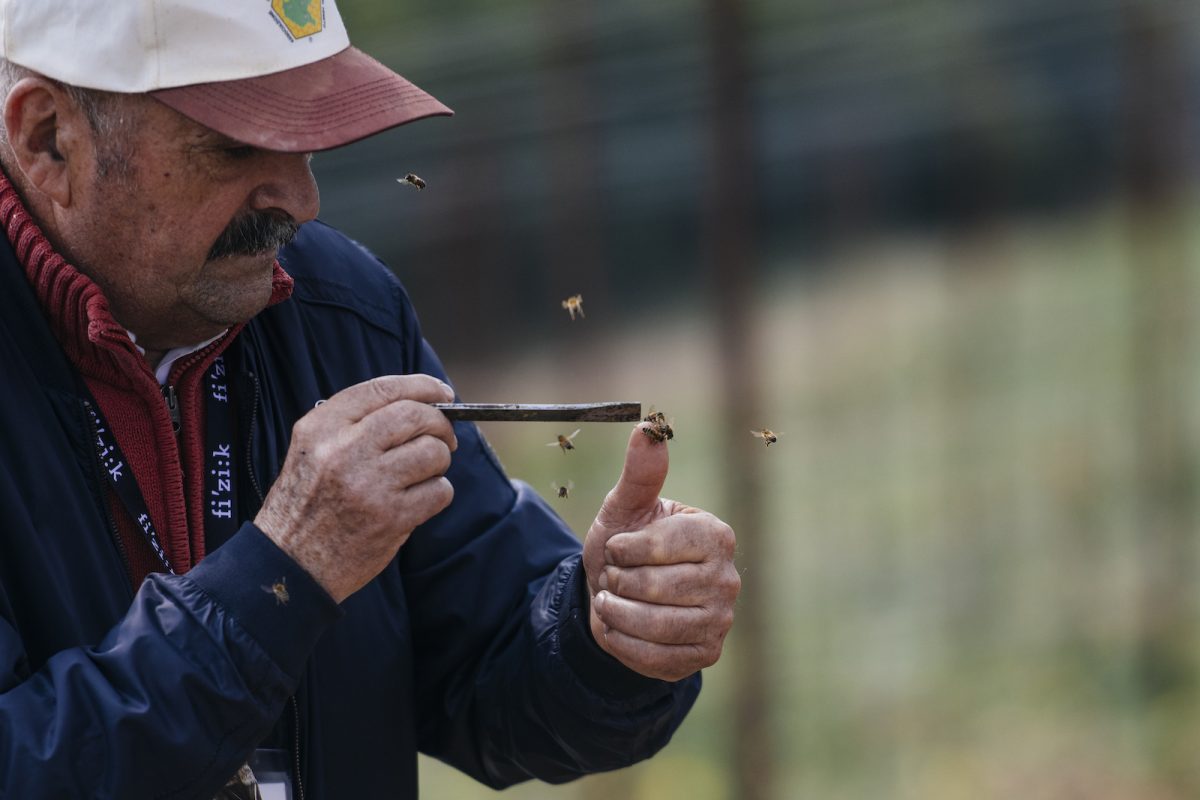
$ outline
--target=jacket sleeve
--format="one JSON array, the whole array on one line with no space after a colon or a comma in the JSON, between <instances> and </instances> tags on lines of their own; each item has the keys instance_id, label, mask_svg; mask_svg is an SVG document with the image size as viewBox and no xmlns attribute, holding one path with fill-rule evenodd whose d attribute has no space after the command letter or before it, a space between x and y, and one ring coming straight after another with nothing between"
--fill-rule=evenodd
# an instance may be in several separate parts
<instances>
[{"instance_id":1,"label":"jacket sleeve","mask_svg":"<svg viewBox=\"0 0 1200 800\"><path fill-rule=\"evenodd\" d=\"M108 798L115 800L211 797L238 768L252 748L268 732L296 684L309 650L338 612L332 600L309 577L249 523L228 542L185 576L152 576L143 583L126 615L97 644L58 651L31 673L18 632L9 620L0 619L0 797L28 800L71 797ZM291 600L284 607L261 587L285 576Z\"/></svg>"},{"instance_id":2,"label":"jacket sleeve","mask_svg":"<svg viewBox=\"0 0 1200 800\"><path fill-rule=\"evenodd\" d=\"M458 447L448 476L456 490L453 505L416 531L400 553L405 589L413 618L420 748L496 789L530 778L559 783L589 773L623 767L652 755L667 743L699 693L700 675L673 684L644 677L625 667L594 644L588 625L588 594L581 564L579 539L530 487L508 479L475 424L457 423ZM445 378L444 370L409 315L412 370Z\"/></svg>"}]
</instances>

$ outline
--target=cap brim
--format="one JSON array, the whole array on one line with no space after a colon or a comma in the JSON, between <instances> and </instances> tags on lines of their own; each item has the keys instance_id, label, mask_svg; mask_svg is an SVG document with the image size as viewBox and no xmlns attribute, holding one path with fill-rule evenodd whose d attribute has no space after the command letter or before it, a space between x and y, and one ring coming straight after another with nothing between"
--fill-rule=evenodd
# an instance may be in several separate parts
<instances>
[{"instance_id":1,"label":"cap brim","mask_svg":"<svg viewBox=\"0 0 1200 800\"><path fill-rule=\"evenodd\" d=\"M427 117L453 114L448 107L357 48L349 47L336 54L307 65L260 77L156 90L149 95L195 121L240 142L269 150L285 152L312 152L341 146L396 126Z\"/></svg>"}]
</instances>

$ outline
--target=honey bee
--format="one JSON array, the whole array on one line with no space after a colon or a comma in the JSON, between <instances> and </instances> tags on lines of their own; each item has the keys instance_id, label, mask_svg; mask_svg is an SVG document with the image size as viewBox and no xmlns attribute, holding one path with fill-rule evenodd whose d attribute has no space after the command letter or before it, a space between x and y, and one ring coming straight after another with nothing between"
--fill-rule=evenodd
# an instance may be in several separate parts
<instances>
[{"instance_id":1,"label":"honey bee","mask_svg":"<svg viewBox=\"0 0 1200 800\"><path fill-rule=\"evenodd\" d=\"M585 317L582 307L582 294L576 294L562 301L561 306L568 311L572 320L574 320L577 311L582 319Z\"/></svg>"},{"instance_id":2,"label":"honey bee","mask_svg":"<svg viewBox=\"0 0 1200 800\"><path fill-rule=\"evenodd\" d=\"M755 436L762 439L765 446L769 447L772 444L777 442L778 434L766 428L759 430L750 430L751 435Z\"/></svg>"},{"instance_id":3,"label":"honey bee","mask_svg":"<svg viewBox=\"0 0 1200 800\"><path fill-rule=\"evenodd\" d=\"M418 176L409 172L402 178L396 179L399 183L411 185L419 191L426 187L426 182Z\"/></svg>"},{"instance_id":4,"label":"honey bee","mask_svg":"<svg viewBox=\"0 0 1200 800\"><path fill-rule=\"evenodd\" d=\"M651 439L656 442L662 442L669 439L672 439L674 434L673 429L666 419L665 415L660 411L655 411L652 406L650 411L643 421L651 423L650 427L645 427L641 428L642 432Z\"/></svg>"},{"instance_id":5,"label":"honey bee","mask_svg":"<svg viewBox=\"0 0 1200 800\"><path fill-rule=\"evenodd\" d=\"M563 486L559 485L556 483L552 482L551 486L558 498L565 499L569 498L570 492L574 487L573 481L568 481L567 485Z\"/></svg>"},{"instance_id":6,"label":"honey bee","mask_svg":"<svg viewBox=\"0 0 1200 800\"><path fill-rule=\"evenodd\" d=\"M286 576L283 576L276 582L269 586L261 586L263 591L274 596L278 605L286 605L290 600L290 596L286 584Z\"/></svg>"},{"instance_id":7,"label":"honey bee","mask_svg":"<svg viewBox=\"0 0 1200 800\"><path fill-rule=\"evenodd\" d=\"M575 449L572 440L579 434L581 429L576 429L573 433L568 436L558 435L556 441L548 443L546 446L559 446L565 454L567 450Z\"/></svg>"}]
</instances>

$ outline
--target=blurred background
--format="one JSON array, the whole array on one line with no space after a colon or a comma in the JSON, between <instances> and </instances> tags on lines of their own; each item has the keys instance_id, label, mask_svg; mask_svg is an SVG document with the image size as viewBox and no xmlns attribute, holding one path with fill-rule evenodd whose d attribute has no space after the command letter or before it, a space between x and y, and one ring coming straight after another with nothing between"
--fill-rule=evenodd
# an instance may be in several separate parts
<instances>
[{"instance_id":1,"label":"blurred background","mask_svg":"<svg viewBox=\"0 0 1200 800\"><path fill-rule=\"evenodd\" d=\"M638 400L674 420L669 496L709 508L736 527L744 586L734 630L697 706L671 744L651 762L561 787L526 784L504 792L510 799L1063 798L1163 800L1200 797L1200 4L1179 0L554 0L341 0L353 40L458 111L456 116L406 127L315 159L325 219L374 249L403 279L463 399L480 402ZM626 427L584 424L571 453L545 446L573 426L497 425L485 429L507 471L544 493L580 535L619 473ZM431 760L423 761L424 797L482 799L496 794ZM585 317L572 320L560 302L581 293ZM412 171L429 184L420 192L395 180ZM770 448L749 432L766 427L779 433Z\"/></svg>"}]
</instances>

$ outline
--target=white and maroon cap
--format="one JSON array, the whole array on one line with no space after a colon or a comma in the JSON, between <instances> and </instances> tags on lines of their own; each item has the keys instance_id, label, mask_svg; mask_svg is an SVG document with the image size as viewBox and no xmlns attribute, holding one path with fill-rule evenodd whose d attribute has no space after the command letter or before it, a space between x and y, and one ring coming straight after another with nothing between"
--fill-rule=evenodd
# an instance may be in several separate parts
<instances>
[{"instance_id":1,"label":"white and maroon cap","mask_svg":"<svg viewBox=\"0 0 1200 800\"><path fill-rule=\"evenodd\" d=\"M333 0L0 0L0 57L59 81L80 87L127 93L147 93L184 115L237 141L275 151L305 152L338 147L392 127L430 116L453 114L448 107L350 44L346 29Z\"/></svg>"}]
</instances>

